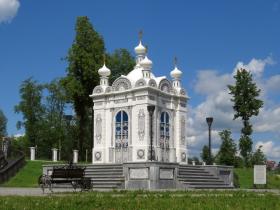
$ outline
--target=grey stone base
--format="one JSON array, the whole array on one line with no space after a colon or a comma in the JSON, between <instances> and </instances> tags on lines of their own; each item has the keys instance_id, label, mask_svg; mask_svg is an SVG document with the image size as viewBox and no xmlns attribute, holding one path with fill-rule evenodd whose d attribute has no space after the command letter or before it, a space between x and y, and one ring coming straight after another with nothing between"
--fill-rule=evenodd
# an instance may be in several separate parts
<instances>
[{"instance_id":1,"label":"grey stone base","mask_svg":"<svg viewBox=\"0 0 280 210\"><path fill-rule=\"evenodd\" d=\"M125 189L175 189L177 185L178 163L173 163L153 162L144 162L140 163L125 163L123 164L125 180Z\"/></svg>"}]
</instances>

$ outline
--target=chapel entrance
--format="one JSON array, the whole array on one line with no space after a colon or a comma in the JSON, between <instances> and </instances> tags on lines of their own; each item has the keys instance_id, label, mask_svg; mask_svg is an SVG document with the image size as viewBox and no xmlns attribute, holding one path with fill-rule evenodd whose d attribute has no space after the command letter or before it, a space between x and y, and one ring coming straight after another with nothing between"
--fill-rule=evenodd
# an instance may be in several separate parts
<instances>
[{"instance_id":1,"label":"chapel entrance","mask_svg":"<svg viewBox=\"0 0 280 210\"><path fill-rule=\"evenodd\" d=\"M160 143L161 157L161 161L165 162L169 162L169 148L170 132L169 115L167 112L163 112L161 113L160 124Z\"/></svg>"},{"instance_id":2,"label":"chapel entrance","mask_svg":"<svg viewBox=\"0 0 280 210\"><path fill-rule=\"evenodd\" d=\"M120 163L127 162L128 160L129 155L128 142L128 116L126 112L122 110L118 112L115 118L115 162Z\"/></svg>"}]
</instances>

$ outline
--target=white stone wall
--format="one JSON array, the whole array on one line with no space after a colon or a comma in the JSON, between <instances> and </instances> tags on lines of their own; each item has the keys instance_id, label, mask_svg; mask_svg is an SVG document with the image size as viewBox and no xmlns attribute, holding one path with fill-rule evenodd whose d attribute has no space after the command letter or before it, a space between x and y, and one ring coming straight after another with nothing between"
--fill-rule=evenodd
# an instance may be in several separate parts
<instances>
[{"instance_id":1,"label":"white stone wall","mask_svg":"<svg viewBox=\"0 0 280 210\"><path fill-rule=\"evenodd\" d=\"M120 95L119 93L104 95L100 95L98 99L94 99L94 144L92 162L95 163L112 163L116 162L114 153L115 149L115 115L121 110L126 111L129 117L129 152L132 159L130 161L136 162L147 161L149 152L150 140L150 121L149 114L147 110L147 105L155 105L156 107L153 120L153 143L156 153L156 159L160 161L161 159L161 150L159 146L160 130L160 118L161 112L166 111L170 117L170 137L169 160L171 162L182 162L182 153L186 153L186 161L187 159L187 155L186 142L183 146L181 143L181 117L184 116L186 122L186 107L182 107L180 104L180 98L168 95L169 94L161 94L160 90L156 91L142 90L135 90L131 89L130 91L123 91ZM144 133L142 139L139 135L139 126L143 126L139 120L140 109L144 116ZM100 132L96 130L98 129L97 120L101 115L101 143L97 136Z\"/></svg>"}]
</instances>

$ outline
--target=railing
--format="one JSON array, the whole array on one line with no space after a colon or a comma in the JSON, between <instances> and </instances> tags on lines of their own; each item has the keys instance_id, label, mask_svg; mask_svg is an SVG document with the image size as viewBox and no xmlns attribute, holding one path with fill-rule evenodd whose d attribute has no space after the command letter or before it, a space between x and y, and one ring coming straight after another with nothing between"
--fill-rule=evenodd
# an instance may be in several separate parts
<instances>
[{"instance_id":1,"label":"railing","mask_svg":"<svg viewBox=\"0 0 280 210\"><path fill-rule=\"evenodd\" d=\"M6 166L0 169L0 183L2 183L8 180L18 172L20 168L24 166L25 162L25 157L23 153L19 151L14 154L13 155L13 159L9 160L8 159L8 164L6 164Z\"/></svg>"}]
</instances>

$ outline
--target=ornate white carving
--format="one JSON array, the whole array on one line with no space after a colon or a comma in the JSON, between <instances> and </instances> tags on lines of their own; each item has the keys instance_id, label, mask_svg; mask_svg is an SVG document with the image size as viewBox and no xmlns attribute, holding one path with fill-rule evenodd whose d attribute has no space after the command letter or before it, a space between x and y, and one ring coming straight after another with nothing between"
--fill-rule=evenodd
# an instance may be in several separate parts
<instances>
[{"instance_id":1,"label":"ornate white carving","mask_svg":"<svg viewBox=\"0 0 280 210\"><path fill-rule=\"evenodd\" d=\"M102 155L101 152L95 152L95 160L97 161L101 160Z\"/></svg>"},{"instance_id":2,"label":"ornate white carving","mask_svg":"<svg viewBox=\"0 0 280 210\"><path fill-rule=\"evenodd\" d=\"M185 145L185 131L186 123L185 118L183 115L181 118L181 145Z\"/></svg>"},{"instance_id":3,"label":"ornate white carving","mask_svg":"<svg viewBox=\"0 0 280 210\"><path fill-rule=\"evenodd\" d=\"M150 79L148 83L149 86L153 87L157 87L156 81L154 79Z\"/></svg>"},{"instance_id":4,"label":"ornate white carving","mask_svg":"<svg viewBox=\"0 0 280 210\"><path fill-rule=\"evenodd\" d=\"M161 80L161 81L159 85L159 89L163 91L163 92L167 92L167 93L171 92L172 88L172 85L170 81L166 79L165 79Z\"/></svg>"},{"instance_id":5,"label":"ornate white carving","mask_svg":"<svg viewBox=\"0 0 280 210\"><path fill-rule=\"evenodd\" d=\"M181 159L184 163L186 160L186 154L187 153L183 152L181 154Z\"/></svg>"},{"instance_id":6,"label":"ornate white carving","mask_svg":"<svg viewBox=\"0 0 280 210\"><path fill-rule=\"evenodd\" d=\"M136 81L135 87L144 86L146 85L146 81L143 79L138 79L140 80Z\"/></svg>"},{"instance_id":7,"label":"ornate white carving","mask_svg":"<svg viewBox=\"0 0 280 210\"><path fill-rule=\"evenodd\" d=\"M145 150L141 149L140 149L138 150L137 151L137 159L144 159L145 154Z\"/></svg>"},{"instance_id":8,"label":"ornate white carving","mask_svg":"<svg viewBox=\"0 0 280 210\"><path fill-rule=\"evenodd\" d=\"M120 77L114 81L112 85L113 90L116 91L121 91L126 90L131 88L131 82L126 78Z\"/></svg>"},{"instance_id":9,"label":"ornate white carving","mask_svg":"<svg viewBox=\"0 0 280 210\"><path fill-rule=\"evenodd\" d=\"M96 121L96 128L95 126L96 130L96 136L97 144L100 144L101 143L102 135L102 123L101 114L97 114Z\"/></svg>"},{"instance_id":10,"label":"ornate white carving","mask_svg":"<svg viewBox=\"0 0 280 210\"><path fill-rule=\"evenodd\" d=\"M100 86L96 86L93 90L93 94L99 94L103 92L103 88Z\"/></svg>"},{"instance_id":11,"label":"ornate white carving","mask_svg":"<svg viewBox=\"0 0 280 210\"><path fill-rule=\"evenodd\" d=\"M139 139L141 142L144 138L145 132L145 114L143 109L141 109L139 110L138 119L138 133Z\"/></svg>"}]
</instances>

